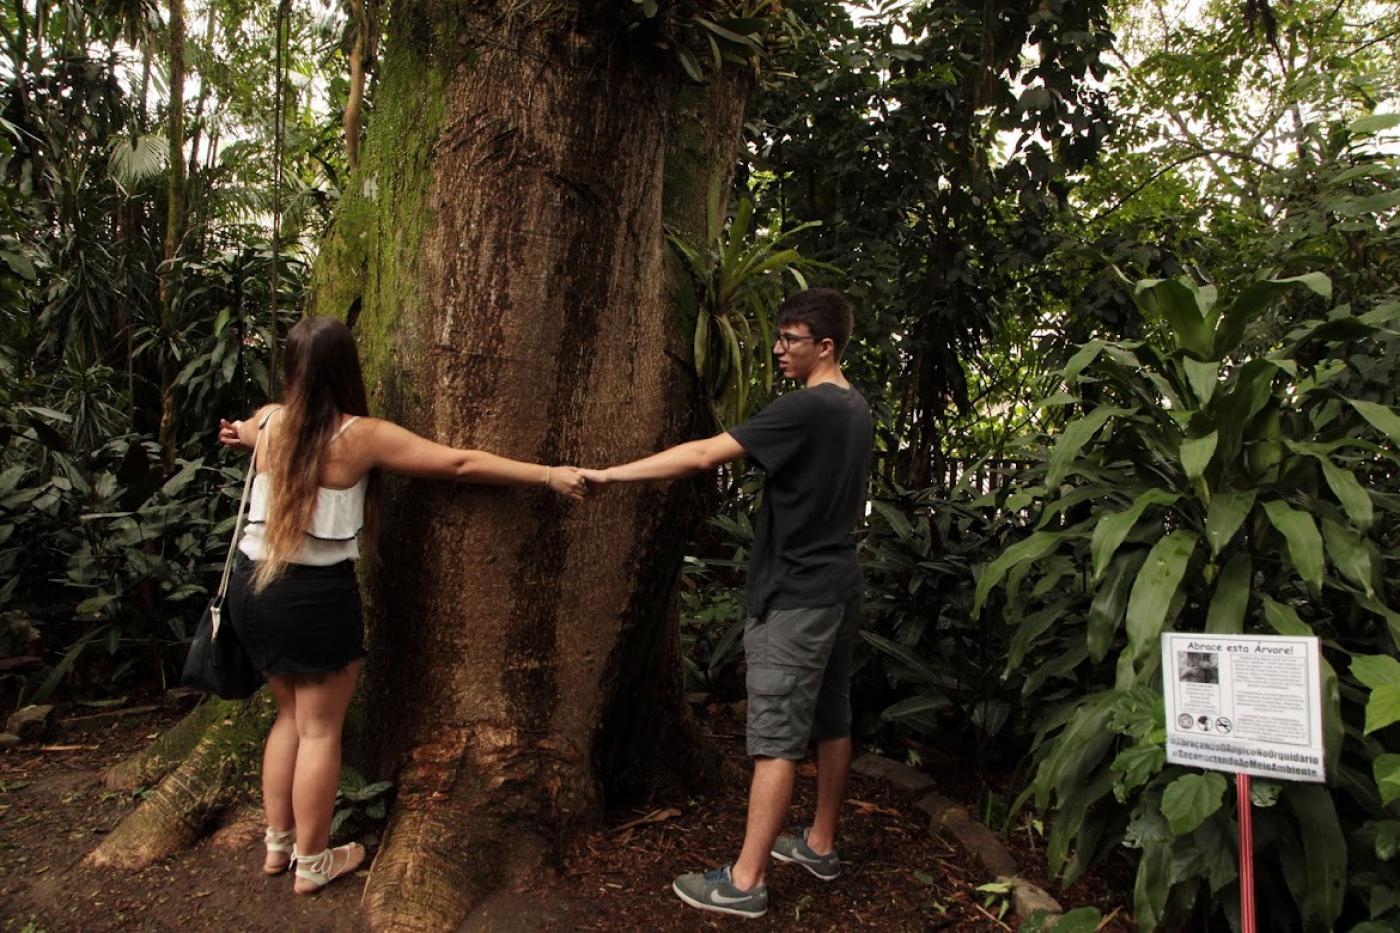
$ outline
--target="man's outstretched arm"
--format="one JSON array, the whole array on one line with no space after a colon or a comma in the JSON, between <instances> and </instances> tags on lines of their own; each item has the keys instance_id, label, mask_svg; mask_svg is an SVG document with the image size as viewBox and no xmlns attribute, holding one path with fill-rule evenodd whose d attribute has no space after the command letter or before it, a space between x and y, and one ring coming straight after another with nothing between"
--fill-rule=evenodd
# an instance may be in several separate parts
<instances>
[{"instance_id":1,"label":"man's outstretched arm","mask_svg":"<svg viewBox=\"0 0 1400 933\"><path fill-rule=\"evenodd\" d=\"M681 444L645 458L602 470L582 470L583 477L592 485L603 486L613 482L651 481L676 479L711 470L745 456L745 448L729 433L722 433L709 438Z\"/></svg>"}]
</instances>

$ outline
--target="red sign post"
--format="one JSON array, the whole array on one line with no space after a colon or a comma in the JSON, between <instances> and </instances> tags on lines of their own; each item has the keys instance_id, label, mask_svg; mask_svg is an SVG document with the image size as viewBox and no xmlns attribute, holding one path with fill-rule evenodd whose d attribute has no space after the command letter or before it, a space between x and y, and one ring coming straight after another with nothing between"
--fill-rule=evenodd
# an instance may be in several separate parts
<instances>
[{"instance_id":1,"label":"red sign post","mask_svg":"<svg viewBox=\"0 0 1400 933\"><path fill-rule=\"evenodd\" d=\"M1255 911L1252 824L1251 778L1248 774L1237 772L1236 776L1239 837L1239 870L1241 925L1242 933L1257 933Z\"/></svg>"}]
</instances>

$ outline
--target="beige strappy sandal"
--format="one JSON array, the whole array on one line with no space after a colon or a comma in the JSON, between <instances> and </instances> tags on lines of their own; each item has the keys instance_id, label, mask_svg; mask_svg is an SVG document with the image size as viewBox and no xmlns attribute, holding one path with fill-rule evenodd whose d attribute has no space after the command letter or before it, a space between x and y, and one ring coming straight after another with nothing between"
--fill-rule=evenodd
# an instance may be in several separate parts
<instances>
[{"instance_id":1,"label":"beige strappy sandal","mask_svg":"<svg viewBox=\"0 0 1400 933\"><path fill-rule=\"evenodd\" d=\"M269 876L276 876L285 872L295 864L297 858L294 845L295 835L295 830L278 831L268 827L265 833L265 842L268 858L265 862L263 868L264 873ZM289 858L286 863L278 862L274 864L271 860L272 856L284 854Z\"/></svg>"},{"instance_id":2,"label":"beige strappy sandal","mask_svg":"<svg viewBox=\"0 0 1400 933\"><path fill-rule=\"evenodd\" d=\"M356 842L332 849L328 848L314 854L296 856L296 862L294 891L300 895L313 894L332 881L357 869L366 859L366 849Z\"/></svg>"}]
</instances>

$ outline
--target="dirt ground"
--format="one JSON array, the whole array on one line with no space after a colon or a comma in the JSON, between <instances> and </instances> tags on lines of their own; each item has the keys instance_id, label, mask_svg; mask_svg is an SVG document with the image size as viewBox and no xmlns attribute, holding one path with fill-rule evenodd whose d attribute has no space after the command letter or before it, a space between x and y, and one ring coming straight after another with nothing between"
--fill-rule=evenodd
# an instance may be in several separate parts
<instances>
[{"instance_id":1,"label":"dirt ground","mask_svg":"<svg viewBox=\"0 0 1400 933\"><path fill-rule=\"evenodd\" d=\"M556 910L515 917L514 929L687 931L725 928L912 931L986 931L1015 929L1015 920L1001 916L1003 898L974 890L990 878L952 842L928 835L925 818L906 799L879 782L853 774L839 841L845 871L837 882L824 884L796 866L776 864L769 874L770 910L762 920L744 921L687 908L672 895L670 882L677 873L707 868L734 858L743 828L745 788L739 785L714 796L655 801L645 809L610 815L606 825L576 839L565 849L557 880L569 895ZM0 754L0 931L168 931L197 929L257 931L350 931L362 929L359 900L366 872L331 885L315 897L293 896L289 876L268 879L261 874L261 828L256 812L184 852L139 872L88 869L79 862L135 803L137 796L105 790L98 779L104 768L141 748L174 720L169 713L151 712L70 722L44 746L22 746ZM1124 888L1087 882L1058 895L1067 908L1089 903L1114 916L1103 930L1129 929L1121 905ZM721 716L704 721L713 741L741 767L745 765L740 727ZM795 815L810 810L815 774L809 763L802 768L795 797Z\"/></svg>"}]
</instances>

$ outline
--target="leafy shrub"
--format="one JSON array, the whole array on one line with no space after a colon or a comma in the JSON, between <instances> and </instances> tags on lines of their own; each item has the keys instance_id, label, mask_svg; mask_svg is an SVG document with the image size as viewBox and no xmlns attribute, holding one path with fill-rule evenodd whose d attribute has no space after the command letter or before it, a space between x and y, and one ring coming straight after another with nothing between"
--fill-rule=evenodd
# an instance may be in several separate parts
<instances>
[{"instance_id":1,"label":"leafy shrub","mask_svg":"<svg viewBox=\"0 0 1400 933\"><path fill-rule=\"evenodd\" d=\"M1391 714L1397 671L1386 663L1400 641L1400 614L1388 607L1397 583L1393 558L1400 507L1394 479L1400 420L1394 409L1397 302L1362 313L1345 305L1299 325L1280 344L1241 358L1235 355L1252 320L1307 288L1314 306L1330 298L1330 282L1317 274L1253 284L1221 308L1214 289L1183 278L1132 284L1133 299L1163 335L1158 340L1086 342L1063 369L1063 390L1044 404L1075 407L1081 415L1041 445L1047 452L1010 494L1027 502L1030 520L1021 537L978 571L973 614L999 613L1013 628L1005 675L1052 667L1049 677L1025 680L1025 703L1043 709L1035 744L1036 776L1026 795L1055 812L1046 850L1052 870L1071 881L1118 844L1139 851L1135 915L1142 930L1239 920L1234 804L1224 776L1166 764L1160 681L1160 632L1316 634L1322 642L1327 785L1254 781L1256 868L1260 892L1287 890L1293 898L1262 898L1259 908L1264 928L1326 930L1344 922L1400 923L1400 878L1394 865L1400 774Z\"/></svg>"}]
</instances>

